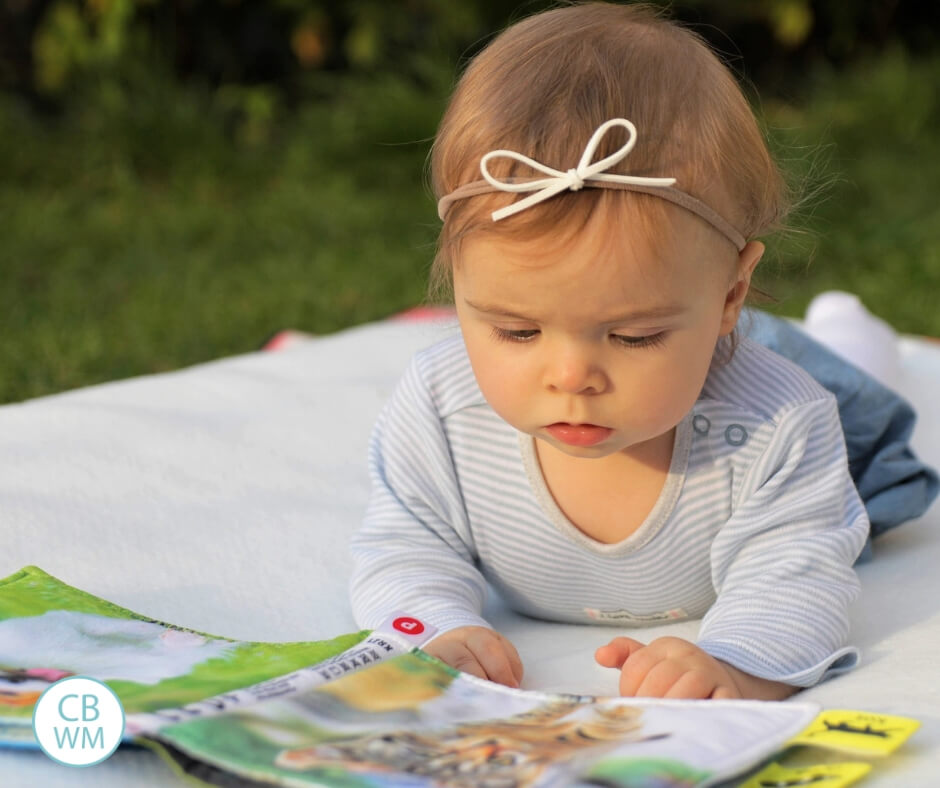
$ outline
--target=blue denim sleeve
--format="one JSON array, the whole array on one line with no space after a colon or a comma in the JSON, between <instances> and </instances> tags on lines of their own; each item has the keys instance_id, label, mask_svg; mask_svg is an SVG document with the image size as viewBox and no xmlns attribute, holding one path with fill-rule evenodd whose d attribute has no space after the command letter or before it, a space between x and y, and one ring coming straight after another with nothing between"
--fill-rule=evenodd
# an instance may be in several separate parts
<instances>
[{"instance_id":1,"label":"blue denim sleeve","mask_svg":"<svg viewBox=\"0 0 940 788\"><path fill-rule=\"evenodd\" d=\"M900 524L923 514L938 494L938 476L935 470L918 459L908 444L917 418L913 409L906 400L871 376L817 342L789 321L750 309L742 325L744 335L799 365L836 396L847 448L850 472L868 512L871 525L871 537L875 537ZM871 558L870 540L859 561Z\"/></svg>"}]
</instances>

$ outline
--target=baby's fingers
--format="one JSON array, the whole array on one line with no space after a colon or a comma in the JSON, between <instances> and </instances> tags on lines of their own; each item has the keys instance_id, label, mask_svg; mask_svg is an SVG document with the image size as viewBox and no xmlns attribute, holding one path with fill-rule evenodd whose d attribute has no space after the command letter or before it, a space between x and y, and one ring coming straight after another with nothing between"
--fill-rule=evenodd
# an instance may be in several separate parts
<instances>
[{"instance_id":1,"label":"baby's fingers","mask_svg":"<svg viewBox=\"0 0 940 788\"><path fill-rule=\"evenodd\" d=\"M511 642L499 633L496 633L501 643L508 658L512 674L516 682L516 686L520 686L524 673L523 665L517 650Z\"/></svg>"},{"instance_id":2,"label":"baby's fingers","mask_svg":"<svg viewBox=\"0 0 940 788\"><path fill-rule=\"evenodd\" d=\"M597 649L595 653L595 660L604 667L621 668L629 657L644 647L644 643L623 636L612 639L608 644Z\"/></svg>"},{"instance_id":3,"label":"baby's fingers","mask_svg":"<svg viewBox=\"0 0 940 788\"><path fill-rule=\"evenodd\" d=\"M486 674L482 677L513 688L518 687L522 676L522 665L514 646L507 640L496 633L483 630L467 639L467 645L475 660L483 669Z\"/></svg>"},{"instance_id":4,"label":"baby's fingers","mask_svg":"<svg viewBox=\"0 0 940 788\"><path fill-rule=\"evenodd\" d=\"M652 696L657 694L650 683L643 687L650 673L665 662L662 656L652 645L634 652L621 668L619 687L620 695L630 697L641 695L646 696ZM659 686L660 682L658 679L654 682ZM668 680L665 676L663 682Z\"/></svg>"},{"instance_id":5,"label":"baby's fingers","mask_svg":"<svg viewBox=\"0 0 940 788\"><path fill-rule=\"evenodd\" d=\"M425 651L455 669L484 679L488 678L485 670L465 643L456 641L447 641L442 639L426 646Z\"/></svg>"},{"instance_id":6,"label":"baby's fingers","mask_svg":"<svg viewBox=\"0 0 940 788\"><path fill-rule=\"evenodd\" d=\"M726 690L722 686L717 686L714 677L702 671L686 671L668 690L663 697L685 699L705 699L717 697L731 697L731 694L715 694Z\"/></svg>"},{"instance_id":7,"label":"baby's fingers","mask_svg":"<svg viewBox=\"0 0 940 788\"><path fill-rule=\"evenodd\" d=\"M689 674L683 666L668 660L653 663L648 669L640 668L631 672L633 662L629 663L622 672L620 686L621 694L625 696L646 697L690 697L682 694L670 694L671 690L678 688L683 691L681 686Z\"/></svg>"},{"instance_id":8,"label":"baby's fingers","mask_svg":"<svg viewBox=\"0 0 940 788\"><path fill-rule=\"evenodd\" d=\"M715 688L709 697L712 699L740 699L741 695L736 688L723 684Z\"/></svg>"}]
</instances>

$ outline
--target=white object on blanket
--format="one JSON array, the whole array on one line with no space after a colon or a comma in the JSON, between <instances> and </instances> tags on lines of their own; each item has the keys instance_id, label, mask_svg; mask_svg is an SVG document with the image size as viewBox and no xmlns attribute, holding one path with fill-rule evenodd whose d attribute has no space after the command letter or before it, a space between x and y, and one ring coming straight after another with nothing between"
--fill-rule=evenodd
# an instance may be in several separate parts
<instances>
[{"instance_id":1,"label":"white object on blanket","mask_svg":"<svg viewBox=\"0 0 940 788\"><path fill-rule=\"evenodd\" d=\"M856 295L840 291L827 291L815 297L808 307L803 324L804 330L815 339L891 388L897 389L901 374L901 369L897 334L889 324L870 313Z\"/></svg>"},{"instance_id":2,"label":"white object on blanket","mask_svg":"<svg viewBox=\"0 0 940 788\"><path fill-rule=\"evenodd\" d=\"M347 597L347 538L363 516L368 494L366 450L372 423L413 352L456 329L441 324L388 322L359 327L275 353L255 353L174 372L104 385L0 408L0 576L34 563L71 584L157 619L227 637L248 640L313 640L355 630ZM867 788L935 786L940 767L940 688L936 665L940 633L940 506L919 520L891 531L876 541L874 560L859 568L864 594L852 614L853 641L862 651L861 667L797 696L830 708L857 708L920 718L924 726L900 753L874 766ZM524 687L601 694L616 694L617 673L595 665L592 652L612 635L608 628L555 624L517 616L492 597L485 615L518 646L526 667ZM38 752L0 752L3 788L40 785L45 788L178 786L182 783L150 752L121 751L92 769L65 769ZM898 343L904 393L921 413L913 446L927 461L940 464L940 345L903 336ZM695 638L697 621L641 629L641 639L669 635Z\"/></svg>"}]
</instances>

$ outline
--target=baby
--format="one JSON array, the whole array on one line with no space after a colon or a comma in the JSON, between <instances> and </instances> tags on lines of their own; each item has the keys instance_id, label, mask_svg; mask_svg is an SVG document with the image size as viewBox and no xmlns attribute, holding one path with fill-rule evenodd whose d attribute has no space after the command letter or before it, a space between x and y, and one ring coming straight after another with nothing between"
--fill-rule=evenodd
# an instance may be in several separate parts
<instances>
[{"instance_id":1,"label":"baby","mask_svg":"<svg viewBox=\"0 0 940 788\"><path fill-rule=\"evenodd\" d=\"M552 10L519 22L496 38L469 64L445 112L433 149L432 173L443 224L431 284L452 287L461 333L417 354L379 419L369 448L373 490L366 521L353 540L352 601L359 625L374 628L394 609L422 616L442 632L425 649L456 668L515 687L523 671L516 649L480 616L488 581L514 609L536 618L619 627L702 617L699 640L614 638L595 653L599 664L620 670L621 694L685 698L781 698L856 664L857 651L847 646L847 609L860 587L852 567L869 534L868 517L851 478L836 400L802 369L734 331L764 246L755 239L781 223L787 211L786 188L747 103L731 73L696 35L643 6L588 3Z\"/></svg>"}]
</instances>

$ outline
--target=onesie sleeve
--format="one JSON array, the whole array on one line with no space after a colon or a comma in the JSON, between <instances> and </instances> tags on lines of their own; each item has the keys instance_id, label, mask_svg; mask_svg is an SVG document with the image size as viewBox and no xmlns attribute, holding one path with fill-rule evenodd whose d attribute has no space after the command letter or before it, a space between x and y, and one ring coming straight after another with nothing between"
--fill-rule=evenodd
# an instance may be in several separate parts
<instances>
[{"instance_id":1,"label":"onesie sleeve","mask_svg":"<svg viewBox=\"0 0 940 788\"><path fill-rule=\"evenodd\" d=\"M442 419L416 357L378 418L370 441L369 460L371 483L370 500L363 523L351 541L352 564L351 599L354 615L359 627L374 628L393 612L403 612L422 618L441 632L465 625L490 626L481 616L486 584L476 565L476 552Z\"/></svg>"},{"instance_id":2,"label":"onesie sleeve","mask_svg":"<svg viewBox=\"0 0 940 788\"><path fill-rule=\"evenodd\" d=\"M867 540L869 520L848 471L845 446L834 398L823 398L799 405L782 415L765 450L745 472L730 519L720 530L711 547L712 578L718 598L703 619L698 644L706 652L754 676L805 687L854 667L860 657L856 648L848 646L848 607L861 589L852 565Z\"/></svg>"}]
</instances>

